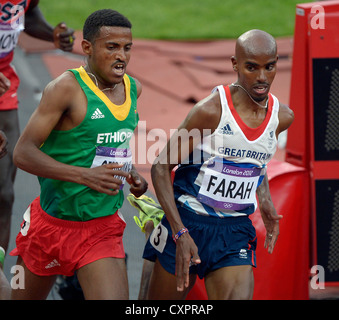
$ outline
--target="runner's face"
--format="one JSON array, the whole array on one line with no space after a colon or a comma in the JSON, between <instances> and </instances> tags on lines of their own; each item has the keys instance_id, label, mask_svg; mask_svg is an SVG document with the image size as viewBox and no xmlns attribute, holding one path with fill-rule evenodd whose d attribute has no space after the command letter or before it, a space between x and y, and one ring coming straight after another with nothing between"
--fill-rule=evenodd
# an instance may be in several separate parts
<instances>
[{"instance_id":1,"label":"runner's face","mask_svg":"<svg viewBox=\"0 0 339 320\"><path fill-rule=\"evenodd\" d=\"M90 58L91 64L91 69L95 72L99 79L98 80L104 84L109 85L121 82L126 71L127 64L129 63L131 53L132 41L132 34L130 28L120 27L102 27L98 36L92 45L92 54Z\"/></svg>"},{"instance_id":2,"label":"runner's face","mask_svg":"<svg viewBox=\"0 0 339 320\"><path fill-rule=\"evenodd\" d=\"M265 100L269 92L272 83L276 74L276 64L278 59L277 55L273 53L272 54L262 53L258 54L254 54L243 52L237 57L235 64L238 72L238 83L242 85L249 93L254 100L258 102Z\"/></svg>"}]
</instances>

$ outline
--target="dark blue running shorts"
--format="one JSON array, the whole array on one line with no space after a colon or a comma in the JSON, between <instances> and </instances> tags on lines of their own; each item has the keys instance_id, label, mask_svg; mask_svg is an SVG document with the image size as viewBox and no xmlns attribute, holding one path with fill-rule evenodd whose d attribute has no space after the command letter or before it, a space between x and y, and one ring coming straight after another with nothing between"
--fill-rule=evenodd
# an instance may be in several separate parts
<instances>
[{"instance_id":1,"label":"dark blue running shorts","mask_svg":"<svg viewBox=\"0 0 339 320\"><path fill-rule=\"evenodd\" d=\"M211 216L198 215L182 207L178 207L179 212L184 225L188 229L190 234L198 248L198 253L202 263L190 266L190 273L198 274L201 279L211 271L224 267L242 265L251 265L256 268L256 257L255 253L257 240L256 233L251 221L248 216L220 218ZM162 266L171 274L175 274L175 268L176 246L172 238L172 232L168 221L165 215L161 222L153 231L146 244L144 249L143 258L151 261L158 259Z\"/></svg>"}]
</instances>

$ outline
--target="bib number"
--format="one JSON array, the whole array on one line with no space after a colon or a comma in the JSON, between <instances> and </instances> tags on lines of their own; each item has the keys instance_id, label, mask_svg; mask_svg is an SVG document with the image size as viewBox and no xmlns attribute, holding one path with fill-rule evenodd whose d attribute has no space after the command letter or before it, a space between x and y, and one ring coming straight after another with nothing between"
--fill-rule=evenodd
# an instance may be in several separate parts
<instances>
[{"instance_id":1,"label":"bib number","mask_svg":"<svg viewBox=\"0 0 339 320\"><path fill-rule=\"evenodd\" d=\"M158 251L161 253L162 253L165 247L167 241L168 231L166 227L164 227L160 222L158 225L153 231L150 237L150 242L153 247Z\"/></svg>"},{"instance_id":2,"label":"bib number","mask_svg":"<svg viewBox=\"0 0 339 320\"><path fill-rule=\"evenodd\" d=\"M30 221L31 209L31 205L30 205L25 212L23 216L23 220L24 220L21 226L21 230L20 231L23 236L27 236L27 233L30 227Z\"/></svg>"},{"instance_id":3,"label":"bib number","mask_svg":"<svg viewBox=\"0 0 339 320\"><path fill-rule=\"evenodd\" d=\"M131 149L127 148L112 148L108 147L98 146L96 149L96 154L93 160L91 167L92 168L112 163L123 164L123 168L112 169L115 170L120 170L125 172L129 172L132 168L132 154ZM126 178L121 176L116 175L115 177L123 181L123 183L120 187L121 190L125 182Z\"/></svg>"},{"instance_id":4,"label":"bib number","mask_svg":"<svg viewBox=\"0 0 339 320\"><path fill-rule=\"evenodd\" d=\"M245 209L256 202L256 191L261 171L261 168L243 168L234 166L217 161L213 161L213 163L207 165L200 189L197 198L201 202L210 206L224 211L225 210L239 211Z\"/></svg>"},{"instance_id":5,"label":"bib number","mask_svg":"<svg viewBox=\"0 0 339 320\"><path fill-rule=\"evenodd\" d=\"M10 10L10 15L7 17L11 19L5 23L0 23L0 58L6 56L9 52L13 51L17 44L19 35L24 29L24 10L23 6L19 5L14 5Z\"/></svg>"}]
</instances>

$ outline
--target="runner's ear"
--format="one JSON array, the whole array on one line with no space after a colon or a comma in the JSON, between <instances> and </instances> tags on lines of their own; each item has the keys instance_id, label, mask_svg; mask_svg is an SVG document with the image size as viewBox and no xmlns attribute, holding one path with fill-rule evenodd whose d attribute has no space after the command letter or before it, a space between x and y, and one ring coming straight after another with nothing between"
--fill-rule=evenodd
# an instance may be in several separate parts
<instances>
[{"instance_id":1,"label":"runner's ear","mask_svg":"<svg viewBox=\"0 0 339 320\"><path fill-rule=\"evenodd\" d=\"M87 55L90 56L92 55L92 46L91 42L85 39L83 39L81 43L83 52Z\"/></svg>"}]
</instances>

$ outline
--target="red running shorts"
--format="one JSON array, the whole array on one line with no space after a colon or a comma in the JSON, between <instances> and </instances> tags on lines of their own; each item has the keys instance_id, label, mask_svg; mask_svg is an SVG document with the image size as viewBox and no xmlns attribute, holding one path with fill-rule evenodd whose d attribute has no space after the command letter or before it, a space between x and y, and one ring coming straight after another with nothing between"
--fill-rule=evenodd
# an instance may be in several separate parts
<instances>
[{"instance_id":1,"label":"red running shorts","mask_svg":"<svg viewBox=\"0 0 339 320\"><path fill-rule=\"evenodd\" d=\"M24 214L24 220L21 225L21 229L16 239L16 243L17 247L9 254L13 256L21 256L25 264L30 271L39 276L62 275L69 276L73 275L75 271L85 265L100 259L109 257L118 258L125 258L125 254L122 240L124 231L126 224L122 216L119 211L112 215L82 222L64 220L53 217L44 212L40 205L40 196L33 201Z\"/></svg>"}]
</instances>

